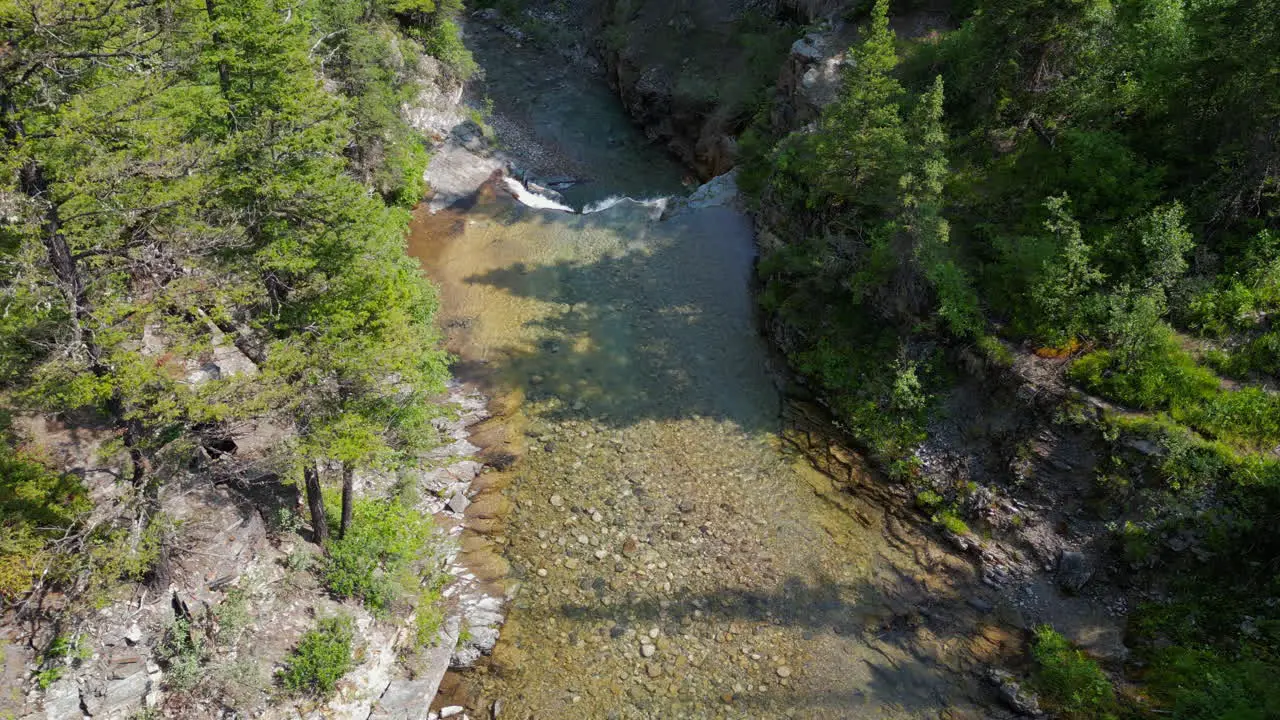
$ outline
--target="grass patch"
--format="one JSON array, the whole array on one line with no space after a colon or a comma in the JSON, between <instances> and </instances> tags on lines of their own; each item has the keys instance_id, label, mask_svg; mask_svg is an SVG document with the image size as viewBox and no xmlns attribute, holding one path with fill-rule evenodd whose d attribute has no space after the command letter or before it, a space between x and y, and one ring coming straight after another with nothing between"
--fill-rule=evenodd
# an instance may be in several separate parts
<instances>
[{"instance_id":1,"label":"grass patch","mask_svg":"<svg viewBox=\"0 0 1280 720\"><path fill-rule=\"evenodd\" d=\"M1151 666L1144 676L1153 695L1168 715L1178 720L1263 720L1280 717L1280 686L1275 681L1280 675L1280 665L1253 657L1231 659L1211 650L1174 647L1160 651L1153 656Z\"/></svg>"},{"instance_id":2,"label":"grass patch","mask_svg":"<svg viewBox=\"0 0 1280 720\"><path fill-rule=\"evenodd\" d=\"M1116 717L1117 705L1113 688L1109 679L1096 663L1049 626L1043 625L1036 628L1032 651L1036 666L1032 679L1035 688L1046 706L1064 718L1102 720Z\"/></svg>"},{"instance_id":3,"label":"grass patch","mask_svg":"<svg viewBox=\"0 0 1280 720\"><path fill-rule=\"evenodd\" d=\"M174 619L166 630L157 651L165 670L164 681L169 689L180 692L193 689L201 682L205 674L204 667L208 657L208 652L204 638L192 625L191 621L185 618L179 617Z\"/></svg>"},{"instance_id":4,"label":"grass patch","mask_svg":"<svg viewBox=\"0 0 1280 720\"><path fill-rule=\"evenodd\" d=\"M1174 419L1212 437L1249 450L1265 449L1280 442L1280 396L1256 387L1223 390L1217 374L1200 364L1171 340L1144 352L1136 362L1124 363L1111 351L1101 350L1086 355L1075 362L1069 372L1071 379L1092 391L1130 407L1146 410L1165 410Z\"/></svg>"}]
</instances>

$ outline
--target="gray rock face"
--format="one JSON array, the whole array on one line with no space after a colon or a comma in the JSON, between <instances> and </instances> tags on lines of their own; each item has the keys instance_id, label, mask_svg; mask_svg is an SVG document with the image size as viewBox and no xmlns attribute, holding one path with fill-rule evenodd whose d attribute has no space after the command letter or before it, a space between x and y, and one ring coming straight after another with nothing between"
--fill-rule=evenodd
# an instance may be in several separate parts
<instances>
[{"instance_id":1,"label":"gray rock face","mask_svg":"<svg viewBox=\"0 0 1280 720\"><path fill-rule=\"evenodd\" d=\"M396 679L392 681L374 707L367 720L424 720L428 716L430 704L435 695L438 683L433 683L423 680Z\"/></svg>"},{"instance_id":2,"label":"gray rock face","mask_svg":"<svg viewBox=\"0 0 1280 720\"><path fill-rule=\"evenodd\" d=\"M466 495L465 486L455 486L450 493L445 506L451 511L455 513L464 513L471 503Z\"/></svg>"},{"instance_id":3,"label":"gray rock face","mask_svg":"<svg viewBox=\"0 0 1280 720\"><path fill-rule=\"evenodd\" d=\"M849 38L839 30L810 33L795 42L780 74L777 89L779 101L775 106L771 120L777 130L793 130L815 120L824 108L837 98L842 82L843 70L851 63L843 49L849 46Z\"/></svg>"},{"instance_id":4,"label":"gray rock face","mask_svg":"<svg viewBox=\"0 0 1280 720\"><path fill-rule=\"evenodd\" d=\"M1077 593L1088 583L1094 572L1093 564L1085 554L1077 551L1064 550L1061 554L1058 563L1057 579L1060 587L1069 592Z\"/></svg>"},{"instance_id":5,"label":"gray rock face","mask_svg":"<svg viewBox=\"0 0 1280 720\"><path fill-rule=\"evenodd\" d=\"M997 691L1001 701L1013 711L1025 716L1040 717L1044 714L1039 705L1038 698L1034 693L1024 690L1012 674L1006 671L992 668L988 673L988 679L997 686Z\"/></svg>"},{"instance_id":6,"label":"gray rock face","mask_svg":"<svg viewBox=\"0 0 1280 720\"><path fill-rule=\"evenodd\" d=\"M110 680L91 690L87 689L82 698L84 706L93 717L124 717L143 706L147 694L151 689L151 680L145 669L140 669L136 672L118 680Z\"/></svg>"},{"instance_id":7,"label":"gray rock face","mask_svg":"<svg viewBox=\"0 0 1280 720\"><path fill-rule=\"evenodd\" d=\"M45 694L44 702L45 716L48 720L65 720L78 719L84 717L81 707L80 692L76 683L71 678L65 678L51 684Z\"/></svg>"},{"instance_id":8,"label":"gray rock face","mask_svg":"<svg viewBox=\"0 0 1280 720\"><path fill-rule=\"evenodd\" d=\"M433 155L424 177L433 194L428 207L434 212L474 194L495 172L505 168L505 163L497 158L485 157L457 144L448 143Z\"/></svg>"},{"instance_id":9,"label":"gray rock face","mask_svg":"<svg viewBox=\"0 0 1280 720\"><path fill-rule=\"evenodd\" d=\"M733 170L717 177L702 185L689 196L686 201L687 207L691 209L699 209L718 206L738 207L740 203L739 191L736 183L737 171Z\"/></svg>"}]
</instances>

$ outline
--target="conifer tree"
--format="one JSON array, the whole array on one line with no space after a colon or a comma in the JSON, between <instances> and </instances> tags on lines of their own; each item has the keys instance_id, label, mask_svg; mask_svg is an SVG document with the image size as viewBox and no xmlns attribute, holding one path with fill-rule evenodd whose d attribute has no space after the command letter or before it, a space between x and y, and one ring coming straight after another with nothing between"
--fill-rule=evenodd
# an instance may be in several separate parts
<instances>
[{"instance_id":1,"label":"conifer tree","mask_svg":"<svg viewBox=\"0 0 1280 720\"><path fill-rule=\"evenodd\" d=\"M825 111L813 143L814 164L810 176L821 197L842 205L884 207L895 196L907 143L900 111L903 88L891 74L897 64L894 33L888 26L888 0L877 0L862 40L850 50L851 68L847 71L839 99Z\"/></svg>"}]
</instances>

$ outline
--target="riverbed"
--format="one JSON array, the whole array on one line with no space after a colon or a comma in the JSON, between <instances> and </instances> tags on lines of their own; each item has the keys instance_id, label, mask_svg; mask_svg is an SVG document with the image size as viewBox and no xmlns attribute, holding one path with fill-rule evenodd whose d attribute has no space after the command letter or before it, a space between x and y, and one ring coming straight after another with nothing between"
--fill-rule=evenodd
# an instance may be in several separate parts
<instances>
[{"instance_id":1,"label":"riverbed","mask_svg":"<svg viewBox=\"0 0 1280 720\"><path fill-rule=\"evenodd\" d=\"M441 321L460 376L494 395L520 400L506 410L519 460L502 475L509 513L486 539L509 563L510 614L490 660L454 679L447 691L482 717L498 703L503 718L884 718L993 717L979 670L1020 641L986 620L982 606L965 601L976 582L971 564L945 547L911 515L820 473L786 442L781 374L758 331L750 283L755 246L750 218L731 201L702 207L626 202L589 214L527 208L492 184L465 206L417 215L409 248L441 290ZM487 77L484 87L514 94L527 84L556 107L540 113L537 99L494 101L495 127L521 134L512 144L539 147L545 174L563 167L585 180L567 194L575 207L621 191L638 196L670 196L681 184L680 169L627 123L601 80L555 57L481 29L469 40ZM554 118L573 116L568 130Z\"/></svg>"}]
</instances>

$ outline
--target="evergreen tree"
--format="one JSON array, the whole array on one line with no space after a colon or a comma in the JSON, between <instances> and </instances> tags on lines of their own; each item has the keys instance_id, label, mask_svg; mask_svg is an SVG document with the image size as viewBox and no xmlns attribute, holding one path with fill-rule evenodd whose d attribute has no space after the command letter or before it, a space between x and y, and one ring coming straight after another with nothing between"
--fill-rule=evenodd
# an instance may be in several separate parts
<instances>
[{"instance_id":1,"label":"evergreen tree","mask_svg":"<svg viewBox=\"0 0 1280 720\"><path fill-rule=\"evenodd\" d=\"M839 98L825 110L813 142L811 178L817 195L812 202L819 207L826 202L855 206L884 207L896 193L896 183L902 172L902 162L907 143L900 110L904 89L891 74L897 64L894 33L888 26L888 0L877 0L862 40L849 51L851 66L847 71Z\"/></svg>"},{"instance_id":2,"label":"evergreen tree","mask_svg":"<svg viewBox=\"0 0 1280 720\"><path fill-rule=\"evenodd\" d=\"M326 533L318 467L332 460L353 469L409 461L435 440L429 420L447 371L434 326L435 294L403 247L408 215L361 184L384 170L351 163L384 135L385 127L353 134L352 107L387 109L409 87L367 66L377 59L356 53L345 59L347 72L362 78L344 99L324 90L322 59L310 53L324 34L315 17L336 17L343 0L324 0L302 11L267 0L12 2L0 4L6 51L0 55L4 214L11 220L0 224L4 319L0 320L3 396L10 405L53 413L94 412L115 428L129 462L124 479L133 498L119 519L139 553L166 480L188 475L234 420L268 416L299 430L292 464L302 471L317 537ZM187 377L224 345L235 345L256 366L235 377ZM346 17L352 34L385 32L391 13L423 10L400 4ZM420 184L395 200L412 203Z\"/></svg>"}]
</instances>

